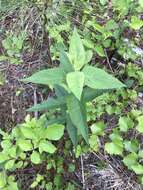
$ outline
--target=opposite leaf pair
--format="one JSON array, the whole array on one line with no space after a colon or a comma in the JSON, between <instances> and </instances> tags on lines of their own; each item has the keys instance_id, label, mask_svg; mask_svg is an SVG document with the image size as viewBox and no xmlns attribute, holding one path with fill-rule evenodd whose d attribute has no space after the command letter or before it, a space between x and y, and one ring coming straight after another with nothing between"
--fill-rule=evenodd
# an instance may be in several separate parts
<instances>
[{"instance_id":1,"label":"opposite leaf pair","mask_svg":"<svg viewBox=\"0 0 143 190\"><path fill-rule=\"evenodd\" d=\"M33 108L29 109L29 111L33 111L37 110L37 111L46 109L54 109L61 108L61 117L54 121L56 123L66 123L68 133L74 145L78 144L77 143L78 130L88 144L88 132L86 114L86 105L85 107L86 102L91 101L96 97L108 90L124 87L125 85L118 80L101 69L88 65L92 57L92 51L85 51L82 41L76 30L74 30L73 34L70 41L69 52L62 52L60 56L60 66L57 68L43 70L34 74L30 77L23 80L23 81L30 82L52 86L54 88L55 92L57 98L52 98L46 101L39 105L34 106Z\"/></svg>"}]
</instances>

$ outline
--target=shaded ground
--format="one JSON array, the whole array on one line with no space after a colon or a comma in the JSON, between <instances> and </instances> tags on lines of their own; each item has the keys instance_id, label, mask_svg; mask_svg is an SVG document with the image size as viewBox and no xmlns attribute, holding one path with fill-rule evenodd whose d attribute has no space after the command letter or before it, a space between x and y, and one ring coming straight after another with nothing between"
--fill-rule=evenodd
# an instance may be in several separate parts
<instances>
[{"instance_id":1,"label":"shaded ground","mask_svg":"<svg viewBox=\"0 0 143 190\"><path fill-rule=\"evenodd\" d=\"M4 37L5 32L18 32L21 28L21 24L19 19L19 15L22 14L25 16L23 25L27 24L26 25L28 35L26 44L29 44L31 49L29 53L26 48L21 55L22 60L22 64L16 65L5 62L0 61L0 72L3 72L5 83L3 86L0 86L0 123L2 128L7 128L12 127L12 125L16 124L22 121L26 114L26 109L35 103L43 99L43 93L40 92L42 91L33 85L20 82L20 80L26 76L28 76L32 73L41 69L48 66L48 60L47 55L45 58L45 52L47 48L43 41L39 35L42 35L40 23L40 19L37 13L37 9L33 8L29 9L28 8L25 10L17 10L8 13L1 19L0 24L1 30L3 31L0 35L0 53L1 55L5 54L4 50L1 43L5 36ZM36 24L34 23L36 19Z\"/></svg>"}]
</instances>

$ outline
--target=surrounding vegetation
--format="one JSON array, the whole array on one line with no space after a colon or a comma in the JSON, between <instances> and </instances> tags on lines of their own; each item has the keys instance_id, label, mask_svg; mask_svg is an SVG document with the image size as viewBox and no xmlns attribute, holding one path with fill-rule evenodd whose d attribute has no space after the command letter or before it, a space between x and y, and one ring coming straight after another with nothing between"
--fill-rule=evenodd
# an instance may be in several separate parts
<instances>
[{"instance_id":1,"label":"surrounding vegetation","mask_svg":"<svg viewBox=\"0 0 143 190\"><path fill-rule=\"evenodd\" d=\"M69 1L59 0L0 0L0 7L0 190L23 190L27 189L44 190L93 190L97 189L122 190L126 189L133 190L143 190L143 65L143 46L142 42L143 22L143 0L75 0Z\"/></svg>"}]
</instances>

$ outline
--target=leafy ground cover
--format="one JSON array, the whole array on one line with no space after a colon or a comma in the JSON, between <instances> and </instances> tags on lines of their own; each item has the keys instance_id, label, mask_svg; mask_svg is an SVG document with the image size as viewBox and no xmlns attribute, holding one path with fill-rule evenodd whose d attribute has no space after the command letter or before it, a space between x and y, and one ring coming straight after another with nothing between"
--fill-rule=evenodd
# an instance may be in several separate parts
<instances>
[{"instance_id":1,"label":"leafy ground cover","mask_svg":"<svg viewBox=\"0 0 143 190\"><path fill-rule=\"evenodd\" d=\"M71 190L78 189L111 189L132 189L138 190L142 189L143 179L143 165L142 161L143 155L142 139L143 127L143 74L142 57L143 53L142 46L142 28L143 24L142 15L143 4L142 0L137 1L129 0L118 0L108 1L104 0L94 1L44 1L2 1L0 9L0 127L1 142L0 157L0 189L10 189L14 190L37 189Z\"/></svg>"}]
</instances>

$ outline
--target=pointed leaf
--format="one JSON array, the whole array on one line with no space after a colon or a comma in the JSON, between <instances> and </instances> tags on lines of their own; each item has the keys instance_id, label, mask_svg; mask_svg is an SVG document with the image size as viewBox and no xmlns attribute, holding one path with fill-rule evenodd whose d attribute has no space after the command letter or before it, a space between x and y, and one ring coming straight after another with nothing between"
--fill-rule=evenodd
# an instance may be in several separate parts
<instances>
[{"instance_id":1,"label":"pointed leaf","mask_svg":"<svg viewBox=\"0 0 143 190\"><path fill-rule=\"evenodd\" d=\"M64 71L62 69L58 68L53 68L51 69L43 70L38 72L34 74L30 77L23 79L20 81L28 82L37 83L35 84L51 85L62 83L64 82L65 76Z\"/></svg>"},{"instance_id":2,"label":"pointed leaf","mask_svg":"<svg viewBox=\"0 0 143 190\"><path fill-rule=\"evenodd\" d=\"M86 53L85 62L88 63L91 61L93 54L94 53L90 50L86 51Z\"/></svg>"},{"instance_id":3,"label":"pointed leaf","mask_svg":"<svg viewBox=\"0 0 143 190\"><path fill-rule=\"evenodd\" d=\"M60 97L58 98L49 98L48 100L44 101L40 104L38 104L28 109L27 111L31 112L35 111L39 111L58 108L61 106L65 105L66 103L66 101L64 97Z\"/></svg>"},{"instance_id":4,"label":"pointed leaf","mask_svg":"<svg viewBox=\"0 0 143 190\"><path fill-rule=\"evenodd\" d=\"M61 97L63 97L66 101L66 95L67 97L68 93L62 86L56 85L55 86L55 92L56 96L60 98ZM61 116L59 117L65 117L66 115L66 108L67 110L66 104L61 106L60 105Z\"/></svg>"},{"instance_id":5,"label":"pointed leaf","mask_svg":"<svg viewBox=\"0 0 143 190\"><path fill-rule=\"evenodd\" d=\"M54 109L65 106L66 104L66 98L62 97L57 97L59 98L50 98L47 100L42 102L42 103L35 105L28 109L26 110L29 112L37 111L41 111L45 110ZM90 101L106 92L111 91L109 90L97 90L90 88L86 87L83 92L83 98L85 102L86 102ZM62 94L62 96L67 96L66 94Z\"/></svg>"},{"instance_id":6,"label":"pointed leaf","mask_svg":"<svg viewBox=\"0 0 143 190\"><path fill-rule=\"evenodd\" d=\"M66 122L67 120L66 124L67 130L70 138L74 146L78 145L77 144L78 137L77 134L77 129L73 124L69 116L70 115L67 115L67 119Z\"/></svg>"},{"instance_id":7,"label":"pointed leaf","mask_svg":"<svg viewBox=\"0 0 143 190\"><path fill-rule=\"evenodd\" d=\"M66 78L67 82L69 88L76 97L76 98L80 100L82 94L84 83L84 74L81 72L75 71L77 72L74 72L68 73Z\"/></svg>"},{"instance_id":8,"label":"pointed leaf","mask_svg":"<svg viewBox=\"0 0 143 190\"><path fill-rule=\"evenodd\" d=\"M117 79L115 78L114 77L103 70L98 68L96 68L92 66L86 66L83 70L83 71L85 75L85 85L86 85L91 88L96 89L114 89L124 87L126 86Z\"/></svg>"},{"instance_id":9,"label":"pointed leaf","mask_svg":"<svg viewBox=\"0 0 143 190\"><path fill-rule=\"evenodd\" d=\"M109 90L104 89L104 90L99 89L101 90L97 89L97 90L87 87L85 87L83 91L83 100L86 102L92 101L92 100L101 95L104 93L111 91L112 90L107 89Z\"/></svg>"},{"instance_id":10,"label":"pointed leaf","mask_svg":"<svg viewBox=\"0 0 143 190\"><path fill-rule=\"evenodd\" d=\"M60 66L64 71L66 73L74 71L73 66L70 61L68 56L67 53L63 51L62 53L61 51L60 58Z\"/></svg>"},{"instance_id":11,"label":"pointed leaf","mask_svg":"<svg viewBox=\"0 0 143 190\"><path fill-rule=\"evenodd\" d=\"M71 38L70 43L69 52L73 66L74 66L75 70L79 70L83 67L86 62L85 61L85 52L83 44L81 39L80 38L80 37L76 29L75 29Z\"/></svg>"},{"instance_id":12,"label":"pointed leaf","mask_svg":"<svg viewBox=\"0 0 143 190\"><path fill-rule=\"evenodd\" d=\"M68 94L68 93L62 86L56 85L54 87L56 96L59 97L63 96L67 96Z\"/></svg>"},{"instance_id":13,"label":"pointed leaf","mask_svg":"<svg viewBox=\"0 0 143 190\"><path fill-rule=\"evenodd\" d=\"M60 116L53 119L49 120L48 119L45 125L46 127L53 124L57 123L58 124L65 124L66 118L66 116Z\"/></svg>"},{"instance_id":14,"label":"pointed leaf","mask_svg":"<svg viewBox=\"0 0 143 190\"><path fill-rule=\"evenodd\" d=\"M88 133L87 124L85 119L86 119L85 113L82 106L82 103L77 99L76 98L74 95L71 95L67 97L67 105L70 117L73 124L78 128L86 142L88 143Z\"/></svg>"}]
</instances>

